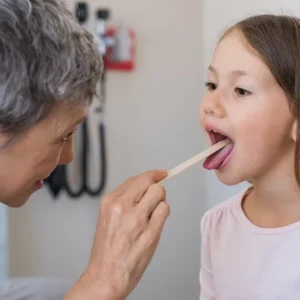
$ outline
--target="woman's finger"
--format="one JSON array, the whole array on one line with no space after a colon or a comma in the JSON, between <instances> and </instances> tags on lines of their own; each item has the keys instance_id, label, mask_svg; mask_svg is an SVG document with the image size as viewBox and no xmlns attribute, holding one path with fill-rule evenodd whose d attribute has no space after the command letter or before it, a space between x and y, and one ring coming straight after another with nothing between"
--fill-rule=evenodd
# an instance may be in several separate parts
<instances>
[{"instance_id":1,"label":"woman's finger","mask_svg":"<svg viewBox=\"0 0 300 300\"><path fill-rule=\"evenodd\" d=\"M150 217L153 212L160 202L165 200L166 196L166 192L164 187L159 184L153 184L148 190L137 205L137 208L140 213L144 215L147 219L148 221Z\"/></svg>"},{"instance_id":2,"label":"woman's finger","mask_svg":"<svg viewBox=\"0 0 300 300\"><path fill-rule=\"evenodd\" d=\"M168 205L165 201L161 201L154 210L152 214L149 222L137 241L136 246L131 253L131 258L130 262L132 266L137 263L137 261L141 262L143 266L143 264L151 259L152 256L155 251L157 246L160 239L161 233L166 220L170 213L170 209Z\"/></svg>"},{"instance_id":3,"label":"woman's finger","mask_svg":"<svg viewBox=\"0 0 300 300\"><path fill-rule=\"evenodd\" d=\"M145 231L145 235L147 236L148 235L150 239L151 238L156 237L159 239L161 233L164 225L170 213L170 208L166 201L161 201L155 209L152 214L150 218L148 227Z\"/></svg>"},{"instance_id":4,"label":"woman's finger","mask_svg":"<svg viewBox=\"0 0 300 300\"><path fill-rule=\"evenodd\" d=\"M133 177L129 179L113 192L112 193L110 199L122 198L123 204L127 203L132 206L134 204L138 203L148 190L150 186L158 182L163 179L167 176L167 171L161 170L153 170L144 173L138 176Z\"/></svg>"}]
</instances>

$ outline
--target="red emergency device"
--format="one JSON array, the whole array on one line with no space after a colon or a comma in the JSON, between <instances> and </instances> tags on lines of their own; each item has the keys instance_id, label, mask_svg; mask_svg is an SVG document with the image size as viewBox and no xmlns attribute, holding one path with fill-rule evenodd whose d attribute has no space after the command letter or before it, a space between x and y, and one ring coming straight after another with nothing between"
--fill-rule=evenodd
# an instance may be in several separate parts
<instances>
[{"instance_id":1,"label":"red emergency device","mask_svg":"<svg viewBox=\"0 0 300 300\"><path fill-rule=\"evenodd\" d=\"M111 47L107 47L106 53L104 57L104 61L106 69L109 70L130 71L134 70L135 66L135 54L136 56L135 49L136 51L135 46L136 39L134 31L131 29L127 29L130 42L129 43L129 44L125 46L130 48L129 49L125 49L130 53L128 60L116 60L113 56L113 46ZM116 36L117 27L108 27L106 31L106 36L107 38L111 38L113 40ZM120 45L123 46L125 45Z\"/></svg>"}]
</instances>

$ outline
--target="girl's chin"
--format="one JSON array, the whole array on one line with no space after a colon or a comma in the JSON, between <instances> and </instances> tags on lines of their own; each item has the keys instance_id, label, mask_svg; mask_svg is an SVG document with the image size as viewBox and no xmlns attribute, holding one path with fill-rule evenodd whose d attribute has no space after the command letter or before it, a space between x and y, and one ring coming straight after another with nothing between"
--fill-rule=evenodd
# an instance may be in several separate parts
<instances>
[{"instance_id":1,"label":"girl's chin","mask_svg":"<svg viewBox=\"0 0 300 300\"><path fill-rule=\"evenodd\" d=\"M241 177L241 174L237 174L233 171L227 170L226 168L222 168L222 169L215 170L215 172L219 180L224 184L228 186L232 186L237 185L246 181L246 180Z\"/></svg>"}]
</instances>

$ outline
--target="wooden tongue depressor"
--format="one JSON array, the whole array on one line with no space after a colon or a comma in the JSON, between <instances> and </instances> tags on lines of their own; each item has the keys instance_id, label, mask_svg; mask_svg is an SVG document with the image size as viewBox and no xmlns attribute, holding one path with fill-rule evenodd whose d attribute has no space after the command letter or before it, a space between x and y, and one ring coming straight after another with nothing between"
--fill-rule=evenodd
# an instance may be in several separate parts
<instances>
[{"instance_id":1,"label":"wooden tongue depressor","mask_svg":"<svg viewBox=\"0 0 300 300\"><path fill-rule=\"evenodd\" d=\"M203 159L204 159L216 152L220 150L230 143L230 139L226 139L219 142L215 144L203 151L197 155L191 158L179 165L168 171L168 176L159 183L161 183L166 180L178 174L197 163Z\"/></svg>"}]
</instances>

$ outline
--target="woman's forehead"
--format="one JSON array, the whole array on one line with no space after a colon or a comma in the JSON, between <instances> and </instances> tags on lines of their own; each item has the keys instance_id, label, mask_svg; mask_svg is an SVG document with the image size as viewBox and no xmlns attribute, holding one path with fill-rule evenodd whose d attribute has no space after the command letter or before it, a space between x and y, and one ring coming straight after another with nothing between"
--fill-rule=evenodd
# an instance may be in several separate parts
<instances>
[{"instance_id":1,"label":"woman's forehead","mask_svg":"<svg viewBox=\"0 0 300 300\"><path fill-rule=\"evenodd\" d=\"M88 108L81 106L68 104L64 104L62 105L58 105L53 111L50 115L48 119L56 133L61 134L65 132L66 131L71 130L79 124L86 118L88 110Z\"/></svg>"}]
</instances>

